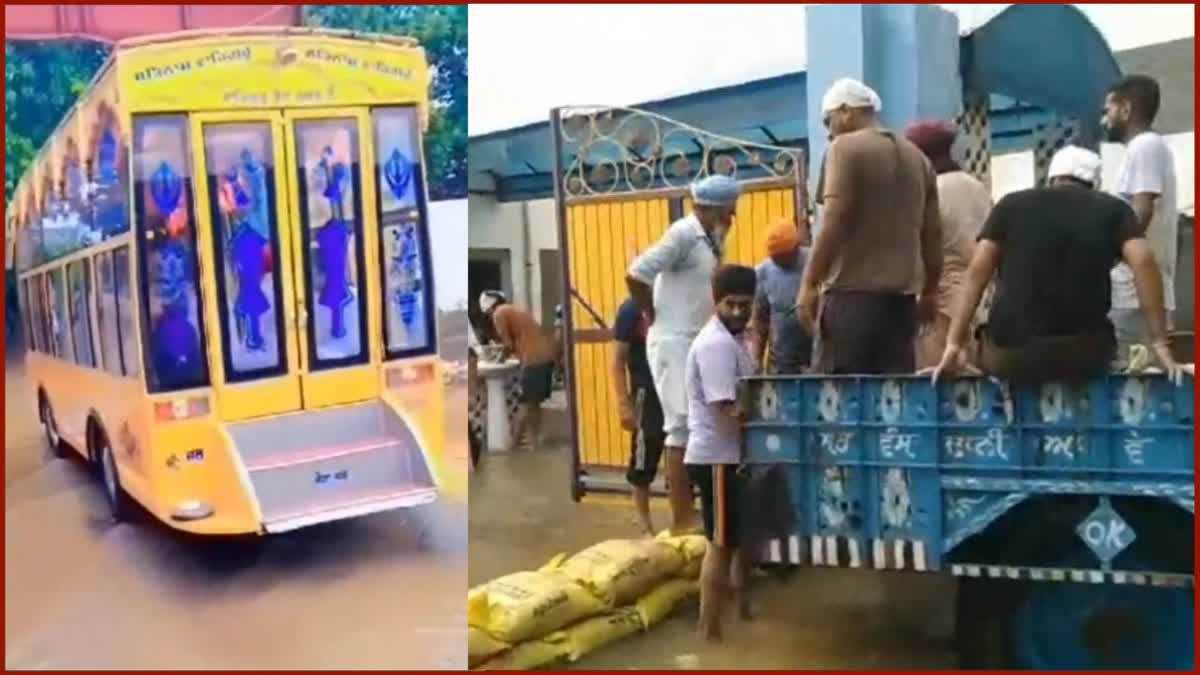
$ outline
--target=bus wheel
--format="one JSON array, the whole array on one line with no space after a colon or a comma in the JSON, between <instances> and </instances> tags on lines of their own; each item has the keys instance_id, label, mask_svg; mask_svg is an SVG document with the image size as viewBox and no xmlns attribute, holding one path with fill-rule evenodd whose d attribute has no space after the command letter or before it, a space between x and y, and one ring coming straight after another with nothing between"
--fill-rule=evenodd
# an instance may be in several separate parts
<instances>
[{"instance_id":1,"label":"bus wheel","mask_svg":"<svg viewBox=\"0 0 1200 675\"><path fill-rule=\"evenodd\" d=\"M122 522L128 520L131 508L129 498L120 485L119 474L111 444L103 434L97 434L98 455L100 460L103 484L112 517L115 522Z\"/></svg>"},{"instance_id":2,"label":"bus wheel","mask_svg":"<svg viewBox=\"0 0 1200 675\"><path fill-rule=\"evenodd\" d=\"M42 395L40 405L40 417L44 432L47 446L53 456L57 458L64 458L68 456L58 430L53 411L46 397Z\"/></svg>"}]
</instances>

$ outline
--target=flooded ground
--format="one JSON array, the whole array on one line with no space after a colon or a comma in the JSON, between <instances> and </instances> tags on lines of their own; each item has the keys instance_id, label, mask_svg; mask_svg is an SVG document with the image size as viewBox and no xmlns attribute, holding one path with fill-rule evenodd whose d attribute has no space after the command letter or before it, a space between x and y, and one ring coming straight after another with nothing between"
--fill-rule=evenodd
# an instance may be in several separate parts
<instances>
[{"instance_id":1,"label":"flooded ground","mask_svg":"<svg viewBox=\"0 0 1200 675\"><path fill-rule=\"evenodd\" d=\"M428 507L321 526L266 540L255 557L237 549L179 536L148 520L114 526L107 518L102 489L80 461L50 459L43 446L26 382L11 363L6 374L5 559L5 667L18 669L465 669L465 587L467 575L467 507L450 497ZM458 387L447 394L448 452L464 473L468 456L464 431L465 389Z\"/></svg>"},{"instance_id":2,"label":"flooded ground","mask_svg":"<svg viewBox=\"0 0 1200 675\"><path fill-rule=\"evenodd\" d=\"M573 666L578 669L601 670L701 668L708 669L941 669L957 666L950 641L953 618L954 581L940 576L824 569L798 570L789 580L759 579L754 590L758 619L750 624L727 623L724 643L715 646L703 645L694 636L695 606L682 608L669 620L646 633L598 650ZM636 531L623 497L607 496L587 497L581 505L570 502L568 491L568 466L564 449L489 456L470 481L470 584L474 586L510 572L536 568L559 552L575 552L604 539L632 536ZM666 508L660 503L654 512L658 525L667 523Z\"/></svg>"}]
</instances>

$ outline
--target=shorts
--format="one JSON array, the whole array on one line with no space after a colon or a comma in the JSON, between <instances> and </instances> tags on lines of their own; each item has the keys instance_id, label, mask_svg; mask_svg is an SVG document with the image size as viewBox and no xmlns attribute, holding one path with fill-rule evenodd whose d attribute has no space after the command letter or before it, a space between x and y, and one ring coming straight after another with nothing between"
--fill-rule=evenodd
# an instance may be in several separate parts
<instances>
[{"instance_id":1,"label":"shorts","mask_svg":"<svg viewBox=\"0 0 1200 675\"><path fill-rule=\"evenodd\" d=\"M525 366L521 369L520 379L521 393L518 401L523 404L538 405L547 400L551 394L554 364L548 363Z\"/></svg>"},{"instance_id":2,"label":"shorts","mask_svg":"<svg viewBox=\"0 0 1200 675\"><path fill-rule=\"evenodd\" d=\"M648 487L655 479L665 440L665 434L663 430L663 413L654 387L636 387L633 396L635 422L637 426L632 436L629 468L626 475L629 484L642 488Z\"/></svg>"},{"instance_id":3,"label":"shorts","mask_svg":"<svg viewBox=\"0 0 1200 675\"><path fill-rule=\"evenodd\" d=\"M688 435L687 416L687 406L685 384L686 360L693 338L689 336L668 336L646 341L647 356L663 413L665 440L665 445L677 448L686 448Z\"/></svg>"},{"instance_id":4,"label":"shorts","mask_svg":"<svg viewBox=\"0 0 1200 675\"><path fill-rule=\"evenodd\" d=\"M1081 381L1107 373L1116 352L1116 342L1111 332L1102 332L1078 335L1035 338L1020 347L1002 347L995 344L987 333L987 326L982 326L977 332L975 345L976 352L971 360L986 373L1019 384L1035 384L1051 381Z\"/></svg>"},{"instance_id":5,"label":"shorts","mask_svg":"<svg viewBox=\"0 0 1200 675\"><path fill-rule=\"evenodd\" d=\"M740 544L738 522L738 507L742 498L742 478L738 473L738 466L729 464L717 465L690 464L686 467L689 479L701 494L702 518L707 539L714 544L723 547L736 547Z\"/></svg>"},{"instance_id":6,"label":"shorts","mask_svg":"<svg viewBox=\"0 0 1200 675\"><path fill-rule=\"evenodd\" d=\"M829 291L824 294L820 305L818 352L814 360L815 373L832 375L853 374L872 375L913 374L916 369L914 346L918 328L916 296L894 293L843 291Z\"/></svg>"}]
</instances>

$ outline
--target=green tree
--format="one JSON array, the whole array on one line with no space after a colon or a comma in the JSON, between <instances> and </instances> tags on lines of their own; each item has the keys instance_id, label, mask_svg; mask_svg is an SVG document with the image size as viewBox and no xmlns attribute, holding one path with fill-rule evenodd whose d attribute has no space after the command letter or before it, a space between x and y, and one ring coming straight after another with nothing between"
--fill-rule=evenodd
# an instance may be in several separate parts
<instances>
[{"instance_id":1,"label":"green tree","mask_svg":"<svg viewBox=\"0 0 1200 675\"><path fill-rule=\"evenodd\" d=\"M17 183L28 168L36 153L46 141L62 118L85 90L109 53L108 46L89 42L51 43L12 43L6 41L6 202L10 199Z\"/></svg>"},{"instance_id":2,"label":"green tree","mask_svg":"<svg viewBox=\"0 0 1200 675\"><path fill-rule=\"evenodd\" d=\"M424 47L434 72L431 96L433 103L429 129L425 145L428 164L427 174L431 198L435 200L466 197L467 175L467 6L381 5L310 5L305 7L304 18L306 25L406 36L417 39Z\"/></svg>"}]
</instances>

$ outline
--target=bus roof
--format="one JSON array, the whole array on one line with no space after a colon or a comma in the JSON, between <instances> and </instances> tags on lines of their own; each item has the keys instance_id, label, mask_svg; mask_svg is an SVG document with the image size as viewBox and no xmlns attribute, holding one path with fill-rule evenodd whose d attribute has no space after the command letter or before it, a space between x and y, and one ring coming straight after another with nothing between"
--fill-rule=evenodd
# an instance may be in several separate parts
<instances>
[{"instance_id":1,"label":"bus roof","mask_svg":"<svg viewBox=\"0 0 1200 675\"><path fill-rule=\"evenodd\" d=\"M56 142L66 125L73 120L84 102L88 101L101 81L113 71L114 63L124 54L148 47L171 43L202 42L232 37L283 37L294 36L367 42L403 49L421 49L420 42L415 38L404 36L319 27L271 26L250 26L237 28L197 29L130 38L116 42L114 48L89 82L84 91L61 117L54 130L39 149L14 189L11 200L6 204L6 217L20 215L15 221L13 232L24 224L26 200L30 198L29 191L38 189L34 182L39 172L44 172L48 154L55 148Z\"/></svg>"}]
</instances>

